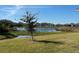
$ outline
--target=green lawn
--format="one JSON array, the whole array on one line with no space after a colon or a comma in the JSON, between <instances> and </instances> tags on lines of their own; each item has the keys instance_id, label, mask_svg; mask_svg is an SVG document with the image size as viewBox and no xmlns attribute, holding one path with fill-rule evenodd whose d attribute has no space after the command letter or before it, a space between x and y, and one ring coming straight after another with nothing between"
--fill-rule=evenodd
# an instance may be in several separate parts
<instances>
[{"instance_id":1,"label":"green lawn","mask_svg":"<svg viewBox=\"0 0 79 59\"><path fill-rule=\"evenodd\" d=\"M27 39L15 39L17 38L2 40L0 42L0 52L14 52L12 53L19 52L24 52L22 53L27 52L31 52L29 53L33 52L37 52L35 53L40 52L41 53L48 52L52 53L57 52L55 53L62 52L79 52L79 33L74 32L72 33L73 32L68 33L64 32L66 33L60 33L56 34L58 33L53 33L49 35L49 34L37 36L35 36L35 38L37 41L33 42L32 40L28 38L29 39L25 38ZM37 42L38 40L40 42ZM2 37L1 35L0 37Z\"/></svg>"}]
</instances>

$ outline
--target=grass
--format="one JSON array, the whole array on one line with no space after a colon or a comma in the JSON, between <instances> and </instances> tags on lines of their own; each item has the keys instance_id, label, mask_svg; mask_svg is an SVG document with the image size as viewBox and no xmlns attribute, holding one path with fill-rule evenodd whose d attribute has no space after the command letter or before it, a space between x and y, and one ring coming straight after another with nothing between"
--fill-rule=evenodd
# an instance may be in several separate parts
<instances>
[{"instance_id":1,"label":"grass","mask_svg":"<svg viewBox=\"0 0 79 59\"><path fill-rule=\"evenodd\" d=\"M61 34L66 33L70 33L68 32L35 32L35 36L45 35L49 34L47 35L54 34L60 34L63 33ZM11 33L11 34L18 35L18 36L21 35L31 35L27 33L29 32L25 31L14 31L12 32Z\"/></svg>"},{"instance_id":2,"label":"grass","mask_svg":"<svg viewBox=\"0 0 79 59\"><path fill-rule=\"evenodd\" d=\"M12 38L14 39L1 40L0 43L0 52L7 52L12 53L10 52L17 53L15 52L19 53L17 52L22 53L20 52L24 53L28 52L26 53L58 53L58 52L62 53L66 52L66 53L70 52L71 53L75 52L79 52L79 33L73 32L68 32L70 33L66 32L61 32L63 33L60 33L56 34L58 33L53 33L49 35L50 34L45 35L35 36L34 39L35 37L35 42L33 42L30 38L20 39Z\"/></svg>"},{"instance_id":3,"label":"grass","mask_svg":"<svg viewBox=\"0 0 79 59\"><path fill-rule=\"evenodd\" d=\"M6 38L5 36L1 35L0 36L0 40Z\"/></svg>"}]
</instances>

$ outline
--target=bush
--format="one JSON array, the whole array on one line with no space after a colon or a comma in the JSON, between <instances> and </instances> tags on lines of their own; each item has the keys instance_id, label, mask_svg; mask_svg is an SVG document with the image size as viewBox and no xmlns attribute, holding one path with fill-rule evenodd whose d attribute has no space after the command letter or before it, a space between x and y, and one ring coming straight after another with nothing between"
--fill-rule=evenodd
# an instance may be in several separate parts
<instances>
[{"instance_id":1,"label":"bush","mask_svg":"<svg viewBox=\"0 0 79 59\"><path fill-rule=\"evenodd\" d=\"M74 30L74 28L70 27L59 27L55 29L59 31L69 32L73 32Z\"/></svg>"}]
</instances>

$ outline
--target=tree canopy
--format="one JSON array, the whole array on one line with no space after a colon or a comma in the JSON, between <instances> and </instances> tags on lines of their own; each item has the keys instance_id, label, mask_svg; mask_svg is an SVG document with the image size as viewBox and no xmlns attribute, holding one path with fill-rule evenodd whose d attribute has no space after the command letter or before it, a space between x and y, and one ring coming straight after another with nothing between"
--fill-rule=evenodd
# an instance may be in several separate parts
<instances>
[{"instance_id":1,"label":"tree canopy","mask_svg":"<svg viewBox=\"0 0 79 59\"><path fill-rule=\"evenodd\" d=\"M36 15L33 14L29 12L26 12L26 16L25 14L21 20L25 22L27 25L27 31L31 34L32 38L33 41L33 33L35 32L35 28L37 25L37 19Z\"/></svg>"}]
</instances>

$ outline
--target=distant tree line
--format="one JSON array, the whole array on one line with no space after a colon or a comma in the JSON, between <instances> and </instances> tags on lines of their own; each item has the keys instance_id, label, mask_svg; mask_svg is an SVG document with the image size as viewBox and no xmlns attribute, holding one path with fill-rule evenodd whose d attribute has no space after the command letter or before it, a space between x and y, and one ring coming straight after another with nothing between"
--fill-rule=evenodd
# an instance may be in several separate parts
<instances>
[{"instance_id":1,"label":"distant tree line","mask_svg":"<svg viewBox=\"0 0 79 59\"><path fill-rule=\"evenodd\" d=\"M56 30L67 31L79 30L79 23L75 23L65 24L57 24L47 23L43 22L45 23L37 23L37 27L35 28L55 28ZM0 22L0 33L3 33L12 31L16 31L16 28L21 27L26 27L27 29L28 25L26 23L20 22L17 23L10 20L5 19L1 19Z\"/></svg>"},{"instance_id":2,"label":"distant tree line","mask_svg":"<svg viewBox=\"0 0 79 59\"><path fill-rule=\"evenodd\" d=\"M41 23L37 23L37 27L40 28L49 28L52 27L50 28L54 27L54 24L52 23L47 23L43 22Z\"/></svg>"},{"instance_id":3,"label":"distant tree line","mask_svg":"<svg viewBox=\"0 0 79 59\"><path fill-rule=\"evenodd\" d=\"M79 27L79 23L72 23L68 24L56 24L55 26L59 27L63 26L68 27Z\"/></svg>"},{"instance_id":4,"label":"distant tree line","mask_svg":"<svg viewBox=\"0 0 79 59\"><path fill-rule=\"evenodd\" d=\"M56 24L55 26L56 30L68 32L79 31L79 23L71 23L69 24Z\"/></svg>"}]
</instances>

